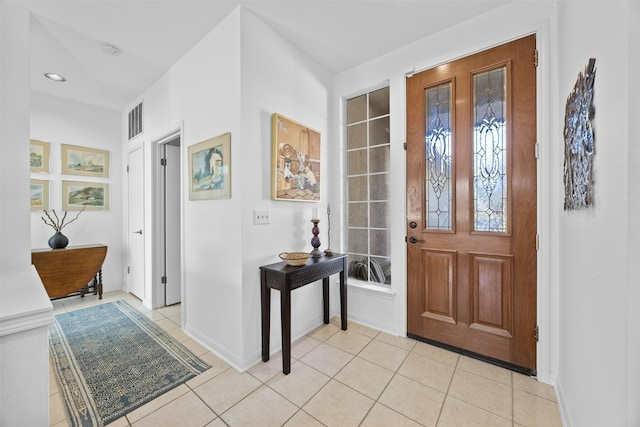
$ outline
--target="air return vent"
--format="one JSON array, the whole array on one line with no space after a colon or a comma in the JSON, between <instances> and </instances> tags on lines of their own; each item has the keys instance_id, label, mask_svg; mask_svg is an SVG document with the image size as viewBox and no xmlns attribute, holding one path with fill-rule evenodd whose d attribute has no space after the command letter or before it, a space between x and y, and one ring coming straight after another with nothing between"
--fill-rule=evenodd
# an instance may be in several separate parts
<instances>
[{"instance_id":1,"label":"air return vent","mask_svg":"<svg viewBox=\"0 0 640 427\"><path fill-rule=\"evenodd\" d=\"M128 117L128 139L131 140L143 132L143 103L141 102L129 112Z\"/></svg>"}]
</instances>

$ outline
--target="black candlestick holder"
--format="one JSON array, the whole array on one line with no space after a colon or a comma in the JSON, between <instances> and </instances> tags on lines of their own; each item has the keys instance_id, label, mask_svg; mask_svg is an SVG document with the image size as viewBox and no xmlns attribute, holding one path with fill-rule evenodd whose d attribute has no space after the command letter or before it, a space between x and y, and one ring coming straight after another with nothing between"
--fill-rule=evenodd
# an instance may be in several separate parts
<instances>
[{"instance_id":1,"label":"black candlestick holder","mask_svg":"<svg viewBox=\"0 0 640 427\"><path fill-rule=\"evenodd\" d=\"M322 252L318 249L321 243L319 237L318 238L319 232L318 223L321 221L318 219L312 219L311 221L313 224L312 232L313 236L311 240L311 244L314 249L310 252L312 257L319 257L323 256Z\"/></svg>"}]
</instances>

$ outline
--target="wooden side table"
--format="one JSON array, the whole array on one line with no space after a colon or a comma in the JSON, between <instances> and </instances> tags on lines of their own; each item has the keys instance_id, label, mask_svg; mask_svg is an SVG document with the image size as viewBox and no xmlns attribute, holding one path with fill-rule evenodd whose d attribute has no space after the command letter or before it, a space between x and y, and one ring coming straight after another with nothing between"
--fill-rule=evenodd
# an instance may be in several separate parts
<instances>
[{"instance_id":1,"label":"wooden side table","mask_svg":"<svg viewBox=\"0 0 640 427\"><path fill-rule=\"evenodd\" d=\"M50 298L55 299L70 296L79 295L83 297L93 287L93 295L99 294L99 299L102 299L102 267L107 251L107 245L98 244L94 245L72 246L61 249L32 249L32 263L36 269Z\"/></svg>"},{"instance_id":2,"label":"wooden side table","mask_svg":"<svg viewBox=\"0 0 640 427\"><path fill-rule=\"evenodd\" d=\"M337 253L330 256L312 258L303 266L289 266L281 262L260 267L261 273L261 304L262 326L262 361L267 362L270 357L269 351L270 331L271 295L270 289L280 290L281 306L282 353L284 375L290 373L291 343L291 291L306 285L322 279L323 283L323 299L324 323L329 324L329 277L334 274L340 274L340 294L341 330L347 330L347 302L346 275L348 271L347 260L347 255Z\"/></svg>"}]
</instances>

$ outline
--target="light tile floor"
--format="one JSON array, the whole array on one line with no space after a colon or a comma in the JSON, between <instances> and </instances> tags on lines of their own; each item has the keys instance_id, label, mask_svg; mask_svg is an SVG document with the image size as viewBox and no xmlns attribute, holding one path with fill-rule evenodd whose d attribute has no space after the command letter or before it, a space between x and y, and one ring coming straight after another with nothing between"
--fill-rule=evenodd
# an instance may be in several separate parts
<instances>
[{"instance_id":1,"label":"light tile floor","mask_svg":"<svg viewBox=\"0 0 640 427\"><path fill-rule=\"evenodd\" d=\"M351 322L347 331L340 331L338 318L334 318L330 324L321 326L293 344L291 373L286 376L281 373L283 359L277 354L267 363L259 363L244 373L239 373L184 333L180 327L180 305L149 311L134 296L121 292L110 292L100 301L91 296L53 301L55 314L121 298L133 305L212 366L207 371L111 424L115 427L206 426L341 426L419 426L458 427L538 426L549 427L562 426L554 389L529 377L417 341L394 336ZM50 370L50 420L52 426L68 426L54 371Z\"/></svg>"}]
</instances>

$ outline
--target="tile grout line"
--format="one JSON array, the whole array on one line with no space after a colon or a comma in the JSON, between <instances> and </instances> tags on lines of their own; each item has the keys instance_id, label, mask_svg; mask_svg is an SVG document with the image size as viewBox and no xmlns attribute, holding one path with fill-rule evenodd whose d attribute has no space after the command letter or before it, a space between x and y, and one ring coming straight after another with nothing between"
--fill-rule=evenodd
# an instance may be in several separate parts
<instances>
[{"instance_id":1,"label":"tile grout line","mask_svg":"<svg viewBox=\"0 0 640 427\"><path fill-rule=\"evenodd\" d=\"M458 366L460 362L460 358L459 354L456 358L456 362L454 366L454 369L448 384L443 401L443 402L438 415L435 426L437 426L440 421L444 407L445 404L449 395L450 390L453 382L453 379L458 368Z\"/></svg>"},{"instance_id":2,"label":"tile grout line","mask_svg":"<svg viewBox=\"0 0 640 427\"><path fill-rule=\"evenodd\" d=\"M512 426L515 425L515 394L514 385L513 372L511 372L510 375L511 395L511 422Z\"/></svg>"}]
</instances>

